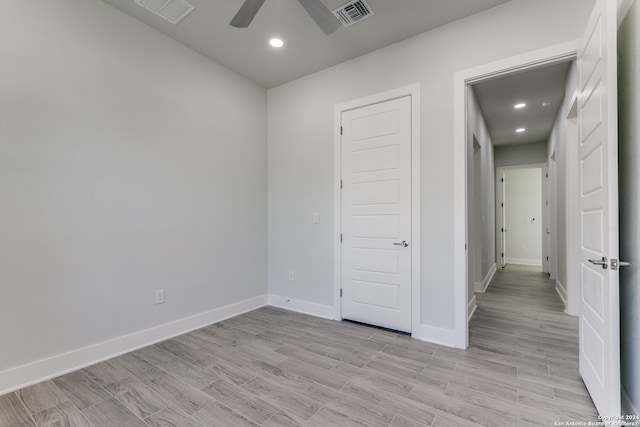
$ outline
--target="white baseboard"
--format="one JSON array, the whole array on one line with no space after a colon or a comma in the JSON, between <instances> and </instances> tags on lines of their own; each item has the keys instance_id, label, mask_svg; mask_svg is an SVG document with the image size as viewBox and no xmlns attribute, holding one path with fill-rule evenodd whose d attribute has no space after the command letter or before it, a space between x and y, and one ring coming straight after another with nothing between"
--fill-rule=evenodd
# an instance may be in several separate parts
<instances>
[{"instance_id":1,"label":"white baseboard","mask_svg":"<svg viewBox=\"0 0 640 427\"><path fill-rule=\"evenodd\" d=\"M268 304L277 307L305 314L328 319L334 319L334 307L330 305L325 305L276 295L270 294L268 296Z\"/></svg>"},{"instance_id":2,"label":"white baseboard","mask_svg":"<svg viewBox=\"0 0 640 427\"><path fill-rule=\"evenodd\" d=\"M334 306L326 305L269 294L268 299L269 305L301 313L323 318L335 320L334 315ZM411 336L416 339L427 342L444 345L450 347L456 347L455 342L455 330L440 328L422 324L412 330ZM475 307L475 295L472 301Z\"/></svg>"},{"instance_id":3,"label":"white baseboard","mask_svg":"<svg viewBox=\"0 0 640 427\"><path fill-rule=\"evenodd\" d=\"M455 330L436 327L422 324L417 331L412 331L412 337L423 341L450 347L456 347Z\"/></svg>"},{"instance_id":4,"label":"white baseboard","mask_svg":"<svg viewBox=\"0 0 640 427\"><path fill-rule=\"evenodd\" d=\"M628 415L635 415L640 414L640 407L635 407L624 387L621 387L621 403L623 414Z\"/></svg>"},{"instance_id":5,"label":"white baseboard","mask_svg":"<svg viewBox=\"0 0 640 427\"><path fill-rule=\"evenodd\" d=\"M267 294L232 304L134 333L40 360L0 372L0 396L7 393L68 373L167 339L238 315L258 308L267 305L268 301Z\"/></svg>"},{"instance_id":6,"label":"white baseboard","mask_svg":"<svg viewBox=\"0 0 640 427\"><path fill-rule=\"evenodd\" d=\"M487 289L491 281L495 275L497 270L497 267L495 263L494 263L481 283L474 283L474 291L482 293L486 292Z\"/></svg>"},{"instance_id":7,"label":"white baseboard","mask_svg":"<svg viewBox=\"0 0 640 427\"><path fill-rule=\"evenodd\" d=\"M565 308L565 312L566 312L567 304L567 293L566 288L560 281L556 280L556 284L555 288L558 294L562 300L564 304Z\"/></svg>"},{"instance_id":8,"label":"white baseboard","mask_svg":"<svg viewBox=\"0 0 640 427\"><path fill-rule=\"evenodd\" d=\"M538 259L530 259L510 258L506 258L506 263L509 264L525 265L530 266L535 266L542 267L542 261Z\"/></svg>"},{"instance_id":9,"label":"white baseboard","mask_svg":"<svg viewBox=\"0 0 640 427\"><path fill-rule=\"evenodd\" d=\"M468 305L468 321L470 321L477 308L476 296L474 295Z\"/></svg>"}]
</instances>

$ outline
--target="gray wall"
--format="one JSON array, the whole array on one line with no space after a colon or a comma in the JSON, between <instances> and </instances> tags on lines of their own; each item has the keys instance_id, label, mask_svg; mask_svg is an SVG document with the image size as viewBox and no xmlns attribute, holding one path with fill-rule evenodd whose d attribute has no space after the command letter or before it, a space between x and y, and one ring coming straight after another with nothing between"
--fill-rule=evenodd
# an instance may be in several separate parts
<instances>
[{"instance_id":1,"label":"gray wall","mask_svg":"<svg viewBox=\"0 0 640 427\"><path fill-rule=\"evenodd\" d=\"M97 0L4 0L0 18L0 252L0 371L266 294L266 90ZM166 289L166 304L154 305L154 290Z\"/></svg>"},{"instance_id":2,"label":"gray wall","mask_svg":"<svg viewBox=\"0 0 640 427\"><path fill-rule=\"evenodd\" d=\"M557 221L555 225L556 248L554 252L557 257L557 264L556 279L559 292L566 301L568 293L567 289L569 285L568 276L568 267L567 220L568 197L567 193L568 179L568 168L567 143L567 120L577 89L577 66L574 60L567 74L565 86L565 95L558 113L550 136L547 145L548 161L555 153L556 167L556 213L555 217ZM578 179L577 176L570 179ZM577 162L577 158L572 160Z\"/></svg>"},{"instance_id":3,"label":"gray wall","mask_svg":"<svg viewBox=\"0 0 640 427\"><path fill-rule=\"evenodd\" d=\"M537 143L521 144L506 146L498 146L494 148L494 161L496 167L511 166L546 163L547 159L547 142L539 142Z\"/></svg>"},{"instance_id":4,"label":"gray wall","mask_svg":"<svg viewBox=\"0 0 640 427\"><path fill-rule=\"evenodd\" d=\"M269 176L268 275L270 293L324 305L333 305L333 165L334 105L414 83L421 84L421 183L422 281L421 324L452 331L454 326L453 171L453 78L455 72L563 42L580 38L593 2L581 0L519 0L512 1L295 81L269 90L268 95L268 172ZM323 222L315 227L310 220L313 212L320 212ZM296 270L296 282L288 282L288 270Z\"/></svg>"},{"instance_id":5,"label":"gray wall","mask_svg":"<svg viewBox=\"0 0 640 427\"><path fill-rule=\"evenodd\" d=\"M640 226L639 222L640 204L640 2L635 0L630 10L619 29L618 37L619 49L619 167L620 177L619 181L620 209L620 259L633 263L632 267L622 268L620 272L621 330L621 374L623 393L623 412L629 414L640 414Z\"/></svg>"},{"instance_id":6,"label":"gray wall","mask_svg":"<svg viewBox=\"0 0 640 427\"><path fill-rule=\"evenodd\" d=\"M469 269L469 285L468 299L472 299L474 295L474 287L479 287L489 274L496 262L495 257L495 182L494 149L486 124L473 90L470 85L467 96L467 139L468 145L467 152L468 158L467 189L469 211L468 222L468 231L470 240L469 249L469 258L471 262ZM474 153L474 138L479 145L479 151ZM477 166L480 171L474 171Z\"/></svg>"}]
</instances>

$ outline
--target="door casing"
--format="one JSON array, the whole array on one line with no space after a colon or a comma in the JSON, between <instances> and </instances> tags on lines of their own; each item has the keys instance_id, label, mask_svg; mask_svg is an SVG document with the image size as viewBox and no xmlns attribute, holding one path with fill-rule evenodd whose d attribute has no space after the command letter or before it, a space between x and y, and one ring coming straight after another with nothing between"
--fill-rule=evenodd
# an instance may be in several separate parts
<instances>
[{"instance_id":1,"label":"door casing","mask_svg":"<svg viewBox=\"0 0 640 427\"><path fill-rule=\"evenodd\" d=\"M411 262L412 266L411 277L412 289L411 293L412 301L411 309L412 313L411 325L412 329L412 336L421 339L421 259L420 255L421 243L420 221L421 217L420 166L420 84L411 85L368 96L343 103L334 106L334 266L334 320L342 320L341 305L341 238L342 228L341 219L342 201L340 184L342 167L341 154L341 120L342 112L407 96L411 96L411 240Z\"/></svg>"},{"instance_id":2,"label":"door casing","mask_svg":"<svg viewBox=\"0 0 640 427\"><path fill-rule=\"evenodd\" d=\"M467 284L471 266L467 247L469 238L467 224L468 207L467 202L467 91L467 86L481 81L516 72L556 63L574 60L577 56L581 41L578 39L489 63L454 73L453 82L453 99L454 103L453 120L454 131L453 150L453 195L454 247L453 258L454 302L454 330L451 345L458 348L466 349L469 344L468 311L467 312L468 290Z\"/></svg>"}]
</instances>

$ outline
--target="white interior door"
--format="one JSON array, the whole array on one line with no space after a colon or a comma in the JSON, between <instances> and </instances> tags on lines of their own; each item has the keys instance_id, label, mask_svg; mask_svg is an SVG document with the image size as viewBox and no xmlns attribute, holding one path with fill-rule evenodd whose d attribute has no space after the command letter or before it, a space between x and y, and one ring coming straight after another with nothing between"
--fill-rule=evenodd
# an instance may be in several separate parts
<instances>
[{"instance_id":1,"label":"white interior door","mask_svg":"<svg viewBox=\"0 0 640 427\"><path fill-rule=\"evenodd\" d=\"M581 260L582 292L580 306L580 373L600 414L610 416L620 415L620 361L618 269L614 262L618 259L617 151L616 16L616 1L597 0L583 39L583 44L579 56L579 91L578 106L580 178L581 244Z\"/></svg>"},{"instance_id":2,"label":"white interior door","mask_svg":"<svg viewBox=\"0 0 640 427\"><path fill-rule=\"evenodd\" d=\"M342 257L341 262L342 314L343 318L403 331L411 332L411 98L409 96L342 112Z\"/></svg>"},{"instance_id":3,"label":"white interior door","mask_svg":"<svg viewBox=\"0 0 640 427\"><path fill-rule=\"evenodd\" d=\"M506 201L505 180L505 174L506 173L502 172L501 177L501 184L500 188L501 194L501 225L500 232L501 230L500 238L502 247L500 260L501 268L505 268L506 264L506 209L505 205Z\"/></svg>"},{"instance_id":4,"label":"white interior door","mask_svg":"<svg viewBox=\"0 0 640 427\"><path fill-rule=\"evenodd\" d=\"M510 169L506 171L504 180L505 196L504 202L505 208L505 223L504 227L505 233L505 259L507 264L514 264L536 266L542 266L542 240L541 236L542 230L540 218L542 214L542 203L541 168L524 168Z\"/></svg>"}]
</instances>

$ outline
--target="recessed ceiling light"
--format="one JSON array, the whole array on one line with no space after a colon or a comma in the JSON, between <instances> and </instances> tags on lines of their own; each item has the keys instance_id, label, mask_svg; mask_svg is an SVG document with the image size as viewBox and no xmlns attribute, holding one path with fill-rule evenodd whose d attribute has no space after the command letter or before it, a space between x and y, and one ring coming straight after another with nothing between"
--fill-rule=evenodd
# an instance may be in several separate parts
<instances>
[{"instance_id":1,"label":"recessed ceiling light","mask_svg":"<svg viewBox=\"0 0 640 427\"><path fill-rule=\"evenodd\" d=\"M520 128L516 129L516 132L518 133L522 133L526 131L526 129L524 128Z\"/></svg>"},{"instance_id":2,"label":"recessed ceiling light","mask_svg":"<svg viewBox=\"0 0 640 427\"><path fill-rule=\"evenodd\" d=\"M279 48L283 46L284 44L282 40L277 38L274 38L270 40L269 43L272 47Z\"/></svg>"},{"instance_id":3,"label":"recessed ceiling light","mask_svg":"<svg viewBox=\"0 0 640 427\"><path fill-rule=\"evenodd\" d=\"M552 101L550 100L546 100L541 103L542 107L548 107L552 105Z\"/></svg>"},{"instance_id":4,"label":"recessed ceiling light","mask_svg":"<svg viewBox=\"0 0 640 427\"><path fill-rule=\"evenodd\" d=\"M525 107L526 107L526 103L519 103L514 105L514 109L521 109Z\"/></svg>"}]
</instances>

